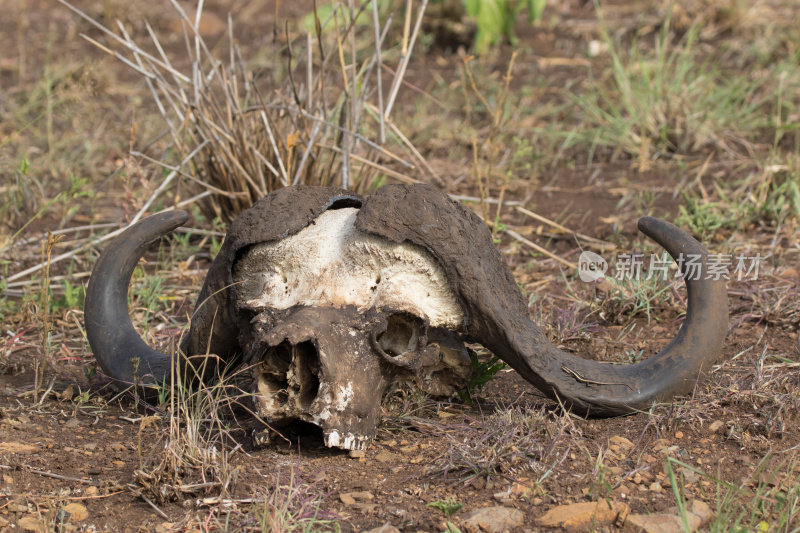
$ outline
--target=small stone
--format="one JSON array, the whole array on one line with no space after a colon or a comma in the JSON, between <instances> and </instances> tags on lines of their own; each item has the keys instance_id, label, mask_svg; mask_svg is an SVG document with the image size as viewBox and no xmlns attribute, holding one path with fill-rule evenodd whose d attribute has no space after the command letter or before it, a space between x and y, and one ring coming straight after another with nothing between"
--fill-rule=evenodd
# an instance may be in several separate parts
<instances>
[{"instance_id":1,"label":"small stone","mask_svg":"<svg viewBox=\"0 0 800 533\"><path fill-rule=\"evenodd\" d=\"M720 420L716 420L710 424L708 428L711 433L715 433L719 431L724 425L724 423Z\"/></svg>"},{"instance_id":2,"label":"small stone","mask_svg":"<svg viewBox=\"0 0 800 533\"><path fill-rule=\"evenodd\" d=\"M678 514L658 513L656 514L634 514L627 517L624 532L635 533L684 533L685 530L682 518ZM701 523L700 518L690 512L686 512L689 531L693 532L697 530Z\"/></svg>"},{"instance_id":3,"label":"small stone","mask_svg":"<svg viewBox=\"0 0 800 533\"><path fill-rule=\"evenodd\" d=\"M72 522L78 522L86 520L89 516L88 511L85 506L79 503L70 503L64 507L64 510L70 514Z\"/></svg>"},{"instance_id":4,"label":"small stone","mask_svg":"<svg viewBox=\"0 0 800 533\"><path fill-rule=\"evenodd\" d=\"M12 485L14 482L13 478L11 476L3 474L3 480L6 485Z\"/></svg>"},{"instance_id":5,"label":"small stone","mask_svg":"<svg viewBox=\"0 0 800 533\"><path fill-rule=\"evenodd\" d=\"M35 445L25 444L12 441L10 442L0 442L0 453L8 453L24 455L29 455L35 453L40 449Z\"/></svg>"},{"instance_id":6,"label":"small stone","mask_svg":"<svg viewBox=\"0 0 800 533\"><path fill-rule=\"evenodd\" d=\"M354 505L356 503L355 499L349 494L347 493L343 493L339 495L339 497L340 501L344 504L350 506Z\"/></svg>"},{"instance_id":7,"label":"small stone","mask_svg":"<svg viewBox=\"0 0 800 533\"><path fill-rule=\"evenodd\" d=\"M77 417L73 417L64 424L63 423L63 427L72 428L78 428L82 425L81 424Z\"/></svg>"},{"instance_id":8,"label":"small stone","mask_svg":"<svg viewBox=\"0 0 800 533\"><path fill-rule=\"evenodd\" d=\"M611 444L619 446L622 450L628 450L634 447L634 444L628 439L624 437L615 435L610 438L609 441Z\"/></svg>"},{"instance_id":9,"label":"small stone","mask_svg":"<svg viewBox=\"0 0 800 533\"><path fill-rule=\"evenodd\" d=\"M400 533L399 529L387 522L383 525L366 531L365 533Z\"/></svg>"},{"instance_id":10,"label":"small stone","mask_svg":"<svg viewBox=\"0 0 800 533\"><path fill-rule=\"evenodd\" d=\"M125 466L125 462L118 460L114 460L116 461L112 461L112 465L113 464L117 466L123 467Z\"/></svg>"},{"instance_id":11,"label":"small stone","mask_svg":"<svg viewBox=\"0 0 800 533\"><path fill-rule=\"evenodd\" d=\"M557 506L535 520L537 525L545 527L560 527L573 530L587 531L591 527L614 524L622 517L627 516L630 507L625 503L602 500L597 502L584 502Z\"/></svg>"},{"instance_id":12,"label":"small stone","mask_svg":"<svg viewBox=\"0 0 800 533\"><path fill-rule=\"evenodd\" d=\"M694 499L689 502L688 507L693 514L700 518L702 527L707 524L716 516L714 512L708 504L701 500Z\"/></svg>"},{"instance_id":13,"label":"small stone","mask_svg":"<svg viewBox=\"0 0 800 533\"><path fill-rule=\"evenodd\" d=\"M358 491L354 492L350 492L345 494L355 501L366 502L370 501L374 499L374 495L367 491Z\"/></svg>"},{"instance_id":14,"label":"small stone","mask_svg":"<svg viewBox=\"0 0 800 533\"><path fill-rule=\"evenodd\" d=\"M662 490L662 486L660 482L656 481L649 485L648 489L653 492L659 492Z\"/></svg>"},{"instance_id":15,"label":"small stone","mask_svg":"<svg viewBox=\"0 0 800 533\"><path fill-rule=\"evenodd\" d=\"M156 525L155 530L156 533L169 533L173 531L174 524L169 522L163 522L163 523Z\"/></svg>"},{"instance_id":16,"label":"small stone","mask_svg":"<svg viewBox=\"0 0 800 533\"><path fill-rule=\"evenodd\" d=\"M514 528L522 526L524 519L524 514L519 510L507 507L497 506L479 509L474 511L467 516L464 523L469 527L476 528L487 533L499 533L510 530Z\"/></svg>"},{"instance_id":17,"label":"small stone","mask_svg":"<svg viewBox=\"0 0 800 533\"><path fill-rule=\"evenodd\" d=\"M46 529L42 519L38 517L30 516L26 516L21 518L17 522L17 526L20 530L28 532L41 533L45 533Z\"/></svg>"},{"instance_id":18,"label":"small stone","mask_svg":"<svg viewBox=\"0 0 800 533\"><path fill-rule=\"evenodd\" d=\"M365 455L365 450L362 450L354 449L349 451L349 457L354 458L364 458L366 454Z\"/></svg>"},{"instance_id":19,"label":"small stone","mask_svg":"<svg viewBox=\"0 0 800 533\"><path fill-rule=\"evenodd\" d=\"M681 439L684 437L684 433L681 431L677 431L675 434L675 438L677 439Z\"/></svg>"},{"instance_id":20,"label":"small stone","mask_svg":"<svg viewBox=\"0 0 800 533\"><path fill-rule=\"evenodd\" d=\"M85 491L86 495L91 496L93 496L99 494L99 489L95 486L89 486Z\"/></svg>"},{"instance_id":21,"label":"small stone","mask_svg":"<svg viewBox=\"0 0 800 533\"><path fill-rule=\"evenodd\" d=\"M525 497L529 496L532 492L535 486L535 482L531 479L526 477L523 477L516 480L512 483L511 490L511 494L515 496L521 497Z\"/></svg>"},{"instance_id":22,"label":"small stone","mask_svg":"<svg viewBox=\"0 0 800 533\"><path fill-rule=\"evenodd\" d=\"M397 456L389 451L383 450L375 455L375 460L384 463L388 463L393 462L397 460Z\"/></svg>"},{"instance_id":23,"label":"small stone","mask_svg":"<svg viewBox=\"0 0 800 533\"><path fill-rule=\"evenodd\" d=\"M684 480L686 483L693 484L698 481L698 474L693 470L684 467L680 470L683 475Z\"/></svg>"}]
</instances>

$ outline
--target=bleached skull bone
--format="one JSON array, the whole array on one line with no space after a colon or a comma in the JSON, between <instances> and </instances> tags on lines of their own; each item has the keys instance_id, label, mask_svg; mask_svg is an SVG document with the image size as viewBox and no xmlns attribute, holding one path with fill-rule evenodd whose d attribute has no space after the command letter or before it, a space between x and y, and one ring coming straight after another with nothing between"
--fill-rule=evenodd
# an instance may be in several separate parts
<instances>
[{"instance_id":1,"label":"bleached skull bone","mask_svg":"<svg viewBox=\"0 0 800 533\"><path fill-rule=\"evenodd\" d=\"M409 243L396 243L359 231L355 226L357 208L328 210L300 232L280 241L254 245L235 262L233 273L238 309L253 314L254 338L246 356L254 368L256 413L273 426L300 420L322 427L326 446L354 449L364 448L374 435L380 412L381 397L389 385L398 380L412 380L424 390L437 395L447 395L466 385L471 370L466 349L453 332L463 321L462 311L439 264L422 248Z\"/></svg>"}]
</instances>

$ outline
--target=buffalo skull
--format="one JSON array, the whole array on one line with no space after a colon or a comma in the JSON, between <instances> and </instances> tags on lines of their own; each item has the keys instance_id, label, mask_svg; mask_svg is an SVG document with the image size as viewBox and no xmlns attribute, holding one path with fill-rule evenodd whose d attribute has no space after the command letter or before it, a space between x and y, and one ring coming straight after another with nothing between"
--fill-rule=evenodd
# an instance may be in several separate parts
<instances>
[{"instance_id":1,"label":"buffalo skull","mask_svg":"<svg viewBox=\"0 0 800 533\"><path fill-rule=\"evenodd\" d=\"M321 427L326 445L348 449L364 448L374 434L383 393L397 379L411 380L430 394L447 395L466 385L471 366L464 342L479 343L501 358L541 391L579 413L603 416L624 415L688 390L720 350L727 328L727 302L724 279L687 279L688 307L685 321L675 339L657 355L634 365L606 365L557 350L530 319L526 302L480 218L429 185L391 185L365 198L345 190L321 187L290 187L272 193L241 214L230 227L222 247L209 269L181 352L188 357L215 353L222 361L246 363L252 367L256 411L273 425L302 420ZM101 255L90 278L85 307L86 334L101 369L122 384L164 382L173 367L170 356L153 350L142 341L130 322L126 298L132 270L149 245L187 220L187 213L174 211L148 217L118 236ZM675 258L691 254L702 258L702 273L707 262L707 250L689 235L667 222L644 216L638 228L665 248Z\"/></svg>"}]
</instances>

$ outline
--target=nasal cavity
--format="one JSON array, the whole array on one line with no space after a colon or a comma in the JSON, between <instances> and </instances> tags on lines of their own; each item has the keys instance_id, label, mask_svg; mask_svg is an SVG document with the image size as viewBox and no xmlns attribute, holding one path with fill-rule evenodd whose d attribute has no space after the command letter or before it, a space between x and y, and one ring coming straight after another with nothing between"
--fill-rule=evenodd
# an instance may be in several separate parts
<instances>
[{"instance_id":1,"label":"nasal cavity","mask_svg":"<svg viewBox=\"0 0 800 533\"><path fill-rule=\"evenodd\" d=\"M279 406L293 405L304 410L308 409L318 394L320 383L320 365L318 352L312 342L307 341L295 344L284 341L278 345L270 348L262 359L259 386L263 393L270 394L277 402Z\"/></svg>"}]
</instances>

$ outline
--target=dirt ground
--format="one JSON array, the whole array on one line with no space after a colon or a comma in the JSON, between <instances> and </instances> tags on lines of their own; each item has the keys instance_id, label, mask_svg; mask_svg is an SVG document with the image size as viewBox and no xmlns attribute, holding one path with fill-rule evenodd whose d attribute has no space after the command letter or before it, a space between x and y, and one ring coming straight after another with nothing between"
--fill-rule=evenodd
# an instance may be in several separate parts
<instances>
[{"instance_id":1,"label":"dirt ground","mask_svg":"<svg viewBox=\"0 0 800 533\"><path fill-rule=\"evenodd\" d=\"M81 307L70 305L64 288L84 285L101 245L52 268L56 305L48 318L51 334L42 394L34 389L37 362L43 354L40 273L28 276L30 283L6 288L0 335L0 531L291 531L322 530L365 531L388 523L402 531L479 531L470 516L482 508L501 507L513 518L496 531L550 531L542 517L559 506L598 501L615 510L612 517L566 508L576 530L636 530L626 515L681 515L675 506L704 501L711 509L698 528L717 531L797 531L800 526L800 387L798 218L784 217L777 223L754 223L744 227L723 226L699 236L713 253L765 257L756 279L729 280L730 325L724 347L707 377L698 381L690 396L654 406L650 412L612 419L585 419L566 413L508 368L475 393L475 402L434 399L403 389L386 399L376 439L362 455L327 449L312 426L258 448L251 438L254 422L240 409L226 423L226 463L185 473L183 497L156 499L145 484L171 483L155 466L171 430L167 406L119 392L97 371L83 333ZM15 245L5 249L4 278L41 262L41 239L45 231L126 220L157 185L162 171L141 161L132 164L128 149L142 150L161 128L143 80L124 65L79 37L83 32L98 40L103 36L60 4L35 0L0 0L0 9L15 14L0 21L0 168L2 194L18 194L21 176L29 178L18 209L4 211L5 234ZM752 173L772 141L755 140L750 154L734 157L720 149L642 162L598 147L594 160L572 147L537 167L530 180L515 176L506 193L502 225L574 263L581 251L576 239L515 209L518 205L609 245L592 249L607 258L652 249L635 230L637 217L647 214L675 220L689 193L721 201L716 183ZM530 305L532 317L562 349L604 361L627 361L655 354L676 335L685 313L685 288L673 281L657 296L629 292L623 297L608 284L585 284L558 262L536 253L505 231L497 241ZM588 44L602 39L592 2L572 1L549 7L541 26L517 23L517 41L474 60L477 81L498 84L514 49L518 50L510 89L518 106L573 106L563 93L576 93L612 62L607 54L587 54ZM404 130L453 195L479 196L471 174L472 156L466 137L443 137L443 131L468 126L457 39L426 40L408 66L406 91L399 100ZM187 243L171 240L148 256L148 272L164 278L155 314L134 306L133 323L151 322L150 338L165 341L179 330L192 306L213 252L209 235L194 234ZM243 52L263 68L276 19L295 21L309 13L309 2L282 3L274 10L252 1L206 1L210 43L225 35L217 26L231 13ZM117 16L143 35L146 17L162 35L178 27L169 5L136 7L108 0L75 4L108 24ZM653 40L664 15L660 2L602 2L610 31L624 40L651 24ZM515 112L506 127L521 135L547 126L533 110L529 116ZM65 189L69 194L22 230L20 224ZM703 54L738 31L733 25L701 43ZM86 230L68 234L55 252L82 244ZM443 510L451 499L462 505L449 516ZM74 177L86 177L87 200ZM158 266L165 256L172 258L173 271ZM797 18L800 8L780 5Z\"/></svg>"}]
</instances>

